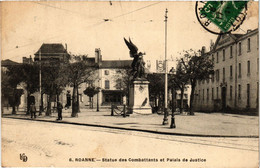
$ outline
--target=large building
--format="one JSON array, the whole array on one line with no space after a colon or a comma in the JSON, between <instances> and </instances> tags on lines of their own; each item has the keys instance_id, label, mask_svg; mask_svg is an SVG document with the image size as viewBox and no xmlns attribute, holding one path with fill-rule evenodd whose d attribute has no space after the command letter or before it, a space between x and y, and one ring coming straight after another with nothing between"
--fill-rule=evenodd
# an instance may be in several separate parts
<instances>
[{"instance_id":1,"label":"large building","mask_svg":"<svg viewBox=\"0 0 260 168\"><path fill-rule=\"evenodd\" d=\"M93 80L82 84L78 88L79 102L81 108L89 108L92 104L94 108L97 106L97 102L100 107L109 107L113 104L121 105L126 103L126 97L124 92L123 83L122 79L126 71L131 68L132 60L102 60L101 49L95 49L95 57L87 57L85 61L89 65L95 68L95 76ZM37 62L41 58L42 63L51 61L64 62L68 61L70 56L67 51L67 46L64 47L62 44L43 44L40 48L35 54L34 60ZM101 88L98 94L94 95L93 99L84 94L84 90L90 85ZM69 86L60 94L59 99L65 107L67 100L67 93L72 94L73 88ZM36 107L39 107L40 96L39 93L33 93L36 101ZM47 95L43 95L43 106L46 107L47 105ZM23 58L24 63L28 63L28 59ZM26 103L26 97L23 101ZM53 102L53 106L55 106L55 102Z\"/></svg>"},{"instance_id":2,"label":"large building","mask_svg":"<svg viewBox=\"0 0 260 168\"><path fill-rule=\"evenodd\" d=\"M203 55L208 57L214 61L214 75L208 80L198 81L196 88L194 102L194 108L198 111L217 111L230 109L237 110L258 110L259 70L259 36L258 29L253 30L249 30L244 34L231 34L219 35L215 43L211 45L210 50Z\"/></svg>"},{"instance_id":3,"label":"large building","mask_svg":"<svg viewBox=\"0 0 260 168\"><path fill-rule=\"evenodd\" d=\"M109 108L112 104L121 105L126 103L126 96L124 92L124 81L123 81L125 77L123 76L127 75L127 72L131 67L132 60L102 60L101 50L99 49L95 49L95 58L92 58L98 66L97 72L97 78L93 83L95 87L99 87L100 88L100 92L96 95L94 96L93 101L94 107L96 107L98 101L99 106L101 107L105 107L109 106ZM86 89L87 85L83 87ZM83 103L88 103L89 101Z\"/></svg>"}]
</instances>

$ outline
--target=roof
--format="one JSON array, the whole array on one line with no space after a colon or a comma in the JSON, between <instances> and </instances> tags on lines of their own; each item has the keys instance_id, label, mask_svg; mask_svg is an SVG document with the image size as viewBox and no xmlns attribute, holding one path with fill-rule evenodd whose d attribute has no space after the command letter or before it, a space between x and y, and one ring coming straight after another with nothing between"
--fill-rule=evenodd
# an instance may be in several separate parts
<instances>
[{"instance_id":1,"label":"roof","mask_svg":"<svg viewBox=\"0 0 260 168\"><path fill-rule=\"evenodd\" d=\"M132 60L110 60L112 61L108 60L110 61L103 61L101 62L101 66L99 67L104 68L130 68L132 63Z\"/></svg>"},{"instance_id":2,"label":"roof","mask_svg":"<svg viewBox=\"0 0 260 168\"><path fill-rule=\"evenodd\" d=\"M42 44L42 45L39 50L35 53L35 55L39 55L39 51L41 51L41 54L54 54L63 53L67 53L67 51L61 43L52 43L50 44Z\"/></svg>"},{"instance_id":3,"label":"roof","mask_svg":"<svg viewBox=\"0 0 260 168\"><path fill-rule=\"evenodd\" d=\"M7 60L2 60L1 62L1 66L8 66L12 65L16 65L20 64L9 59L5 59Z\"/></svg>"},{"instance_id":4,"label":"roof","mask_svg":"<svg viewBox=\"0 0 260 168\"><path fill-rule=\"evenodd\" d=\"M233 42L234 43L242 39L247 36L256 32L258 32L258 28L256 28L256 29L248 31L247 33L241 34L230 34L218 35L218 36L216 40L214 45L213 50L210 51L205 54L211 54L209 53L216 52L214 51L222 48L225 46L223 46L217 49L217 47L221 38L221 37L230 36L232 38ZM230 44L229 42L228 44Z\"/></svg>"}]
</instances>

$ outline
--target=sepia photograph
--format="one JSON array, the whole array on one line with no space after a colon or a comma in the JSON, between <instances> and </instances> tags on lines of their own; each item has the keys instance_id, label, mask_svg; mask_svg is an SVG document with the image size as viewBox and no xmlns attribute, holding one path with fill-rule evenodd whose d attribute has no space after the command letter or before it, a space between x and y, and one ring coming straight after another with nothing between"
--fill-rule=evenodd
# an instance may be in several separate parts
<instances>
[{"instance_id":1,"label":"sepia photograph","mask_svg":"<svg viewBox=\"0 0 260 168\"><path fill-rule=\"evenodd\" d=\"M136 167L239 168L259 168L259 1L107 1L64 1L45 0L41 1L0 1L1 73L1 167Z\"/></svg>"}]
</instances>

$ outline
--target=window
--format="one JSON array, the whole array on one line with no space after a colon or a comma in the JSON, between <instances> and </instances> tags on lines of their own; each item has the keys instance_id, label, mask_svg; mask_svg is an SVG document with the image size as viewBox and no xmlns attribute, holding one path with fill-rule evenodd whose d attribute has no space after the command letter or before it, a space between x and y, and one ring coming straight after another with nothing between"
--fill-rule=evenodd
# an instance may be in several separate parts
<instances>
[{"instance_id":1,"label":"window","mask_svg":"<svg viewBox=\"0 0 260 168\"><path fill-rule=\"evenodd\" d=\"M241 77L241 63L239 63L239 67L237 68L239 68L238 77Z\"/></svg>"},{"instance_id":2,"label":"window","mask_svg":"<svg viewBox=\"0 0 260 168\"><path fill-rule=\"evenodd\" d=\"M234 78L233 77L233 74L232 69L233 69L231 64L230 69L230 79Z\"/></svg>"},{"instance_id":3,"label":"window","mask_svg":"<svg viewBox=\"0 0 260 168\"><path fill-rule=\"evenodd\" d=\"M216 81L219 81L219 70L216 70Z\"/></svg>"},{"instance_id":4,"label":"window","mask_svg":"<svg viewBox=\"0 0 260 168\"><path fill-rule=\"evenodd\" d=\"M250 84L247 84L247 107L250 107Z\"/></svg>"},{"instance_id":5,"label":"window","mask_svg":"<svg viewBox=\"0 0 260 168\"><path fill-rule=\"evenodd\" d=\"M214 100L214 88L212 88L212 100Z\"/></svg>"},{"instance_id":6,"label":"window","mask_svg":"<svg viewBox=\"0 0 260 168\"><path fill-rule=\"evenodd\" d=\"M219 61L219 56L217 51L216 56L217 57L216 60L217 58L216 63L220 62Z\"/></svg>"},{"instance_id":7,"label":"window","mask_svg":"<svg viewBox=\"0 0 260 168\"><path fill-rule=\"evenodd\" d=\"M257 63L256 72L259 72L259 58L257 58Z\"/></svg>"},{"instance_id":8,"label":"window","mask_svg":"<svg viewBox=\"0 0 260 168\"><path fill-rule=\"evenodd\" d=\"M217 96L217 100L218 98L218 94L219 90L217 86L217 94L216 92Z\"/></svg>"},{"instance_id":9,"label":"window","mask_svg":"<svg viewBox=\"0 0 260 168\"><path fill-rule=\"evenodd\" d=\"M225 68L223 68L223 81L225 81Z\"/></svg>"},{"instance_id":10,"label":"window","mask_svg":"<svg viewBox=\"0 0 260 168\"><path fill-rule=\"evenodd\" d=\"M214 64L214 55L212 53L212 61Z\"/></svg>"},{"instance_id":11,"label":"window","mask_svg":"<svg viewBox=\"0 0 260 168\"><path fill-rule=\"evenodd\" d=\"M241 99L241 85L239 83L238 88L238 99Z\"/></svg>"},{"instance_id":12,"label":"window","mask_svg":"<svg viewBox=\"0 0 260 168\"><path fill-rule=\"evenodd\" d=\"M211 76L212 82L214 82L215 75L213 73Z\"/></svg>"},{"instance_id":13,"label":"window","mask_svg":"<svg viewBox=\"0 0 260 168\"><path fill-rule=\"evenodd\" d=\"M230 86L230 100L232 100L232 86Z\"/></svg>"},{"instance_id":14,"label":"window","mask_svg":"<svg viewBox=\"0 0 260 168\"><path fill-rule=\"evenodd\" d=\"M225 61L225 49L223 49L223 61Z\"/></svg>"},{"instance_id":15,"label":"window","mask_svg":"<svg viewBox=\"0 0 260 168\"><path fill-rule=\"evenodd\" d=\"M250 52L251 47L250 44L251 46L250 42L250 38L248 38L247 41L247 51Z\"/></svg>"},{"instance_id":16,"label":"window","mask_svg":"<svg viewBox=\"0 0 260 168\"><path fill-rule=\"evenodd\" d=\"M238 55L241 55L242 50L241 46L241 42L239 42L238 47Z\"/></svg>"},{"instance_id":17,"label":"window","mask_svg":"<svg viewBox=\"0 0 260 168\"><path fill-rule=\"evenodd\" d=\"M247 61L247 74L250 75L250 61Z\"/></svg>"},{"instance_id":18,"label":"window","mask_svg":"<svg viewBox=\"0 0 260 168\"><path fill-rule=\"evenodd\" d=\"M230 46L230 58L234 57L233 56L233 48L234 47Z\"/></svg>"},{"instance_id":19,"label":"window","mask_svg":"<svg viewBox=\"0 0 260 168\"><path fill-rule=\"evenodd\" d=\"M207 102L209 99L209 89L207 89Z\"/></svg>"},{"instance_id":20,"label":"window","mask_svg":"<svg viewBox=\"0 0 260 168\"><path fill-rule=\"evenodd\" d=\"M110 87L110 85L109 80L105 80L105 89L109 89Z\"/></svg>"},{"instance_id":21,"label":"window","mask_svg":"<svg viewBox=\"0 0 260 168\"><path fill-rule=\"evenodd\" d=\"M109 75L109 71L107 70L104 71L105 75Z\"/></svg>"}]
</instances>

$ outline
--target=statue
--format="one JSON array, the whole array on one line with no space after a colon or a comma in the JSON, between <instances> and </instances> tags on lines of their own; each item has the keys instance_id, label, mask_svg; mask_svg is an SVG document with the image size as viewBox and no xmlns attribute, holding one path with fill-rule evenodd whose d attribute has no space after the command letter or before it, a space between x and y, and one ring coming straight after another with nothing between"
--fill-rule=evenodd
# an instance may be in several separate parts
<instances>
[{"instance_id":1,"label":"statue","mask_svg":"<svg viewBox=\"0 0 260 168\"><path fill-rule=\"evenodd\" d=\"M133 57L134 58L132 64L131 63L133 78L135 79L140 78L138 79L146 78L145 73L145 63L143 59L143 55L145 55L145 53L139 52L138 54L138 49L132 42L130 38L129 39L129 43L124 37L124 40L130 51L130 57Z\"/></svg>"}]
</instances>

